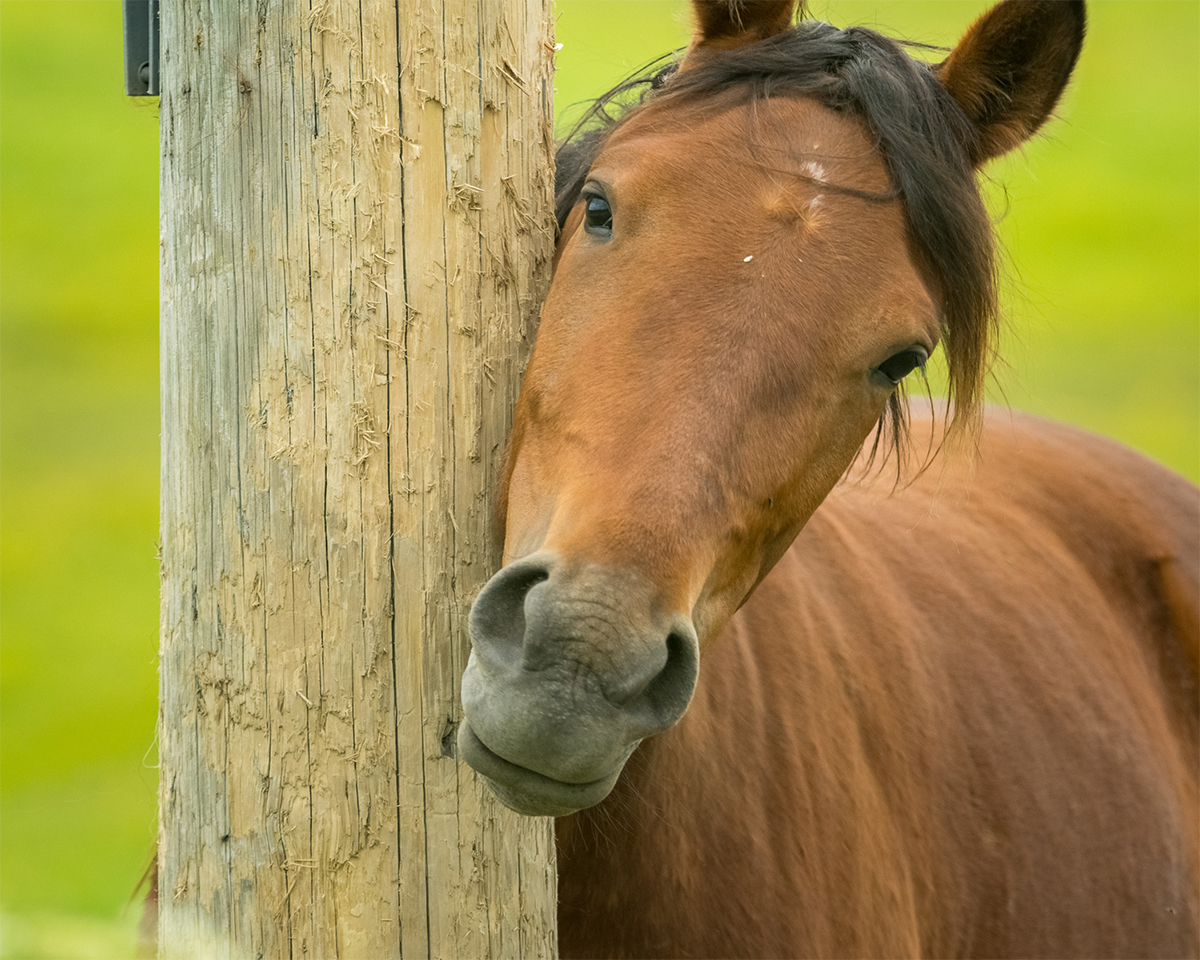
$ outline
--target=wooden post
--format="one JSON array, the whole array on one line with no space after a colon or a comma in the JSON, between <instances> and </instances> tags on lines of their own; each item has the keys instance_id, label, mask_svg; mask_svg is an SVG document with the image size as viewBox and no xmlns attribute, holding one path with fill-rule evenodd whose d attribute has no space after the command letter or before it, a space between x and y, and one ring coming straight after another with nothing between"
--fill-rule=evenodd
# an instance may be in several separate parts
<instances>
[{"instance_id":1,"label":"wooden post","mask_svg":"<svg viewBox=\"0 0 1200 960\"><path fill-rule=\"evenodd\" d=\"M557 952L552 821L521 818L497 804L455 752L469 602L499 563L490 510L515 396L548 280L552 243L552 25L548 0L259 0L255 3L162 3L162 582L160 856L160 951L168 957L541 957Z\"/></svg>"}]
</instances>

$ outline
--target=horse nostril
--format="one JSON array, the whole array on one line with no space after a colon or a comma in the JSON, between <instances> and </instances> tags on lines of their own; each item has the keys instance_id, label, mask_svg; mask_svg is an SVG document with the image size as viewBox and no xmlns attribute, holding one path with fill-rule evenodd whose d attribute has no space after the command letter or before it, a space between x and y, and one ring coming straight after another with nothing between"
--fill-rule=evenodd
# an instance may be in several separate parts
<instances>
[{"instance_id":1,"label":"horse nostril","mask_svg":"<svg viewBox=\"0 0 1200 960\"><path fill-rule=\"evenodd\" d=\"M549 578L551 574L549 558L535 556L509 565L492 577L477 597L470 611L468 623L472 646L488 659L502 659L513 666L520 658L526 630L525 601L529 591Z\"/></svg>"},{"instance_id":2,"label":"horse nostril","mask_svg":"<svg viewBox=\"0 0 1200 960\"><path fill-rule=\"evenodd\" d=\"M640 698L659 722L668 725L674 723L686 710L696 686L699 665L698 642L694 629L689 622L680 617L666 639L667 653L666 664L646 686Z\"/></svg>"}]
</instances>

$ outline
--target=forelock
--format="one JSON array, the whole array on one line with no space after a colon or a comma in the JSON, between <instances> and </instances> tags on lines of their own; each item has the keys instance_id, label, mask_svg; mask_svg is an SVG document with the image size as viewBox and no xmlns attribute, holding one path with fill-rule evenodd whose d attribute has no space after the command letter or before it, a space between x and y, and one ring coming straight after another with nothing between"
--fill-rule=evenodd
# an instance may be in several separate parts
<instances>
[{"instance_id":1,"label":"forelock","mask_svg":"<svg viewBox=\"0 0 1200 960\"><path fill-rule=\"evenodd\" d=\"M977 427L997 319L996 262L991 224L978 192L970 159L974 131L961 109L940 84L929 65L909 55L905 45L866 28L839 29L818 21L803 21L791 29L738 49L711 54L680 72L676 57L665 58L626 80L593 102L557 152L556 213L560 230L579 196L591 165L614 130L643 108L667 109L730 91L745 98L746 104L765 97L810 96L830 108L859 116L871 130L903 207L920 267L931 285L941 308L942 344L947 360L953 429L971 432ZM897 447L905 431L903 408L898 402L892 405L887 426Z\"/></svg>"}]
</instances>

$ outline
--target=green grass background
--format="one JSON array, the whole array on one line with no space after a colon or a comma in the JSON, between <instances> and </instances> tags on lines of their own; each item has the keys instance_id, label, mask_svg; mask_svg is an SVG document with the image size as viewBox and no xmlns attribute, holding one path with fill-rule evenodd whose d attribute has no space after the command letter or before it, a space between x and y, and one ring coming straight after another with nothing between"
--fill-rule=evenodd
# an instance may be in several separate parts
<instances>
[{"instance_id":1,"label":"green grass background","mask_svg":"<svg viewBox=\"0 0 1200 960\"><path fill-rule=\"evenodd\" d=\"M157 631L157 115L154 102L122 96L120 11L117 2L0 0L0 957L129 956L138 908L129 901L152 850L155 820L154 740ZM1055 124L1023 152L990 168L988 185L1011 266L1005 288L1008 325L1000 383L1008 403L1116 436L1190 477L1200 479L1200 4L1192 0L1095 0L1083 60ZM558 4L560 117L640 64L687 41L687 6L675 0L564 0ZM862 22L900 36L948 45L986 4L977 0L814 0L814 14L840 25Z\"/></svg>"}]
</instances>

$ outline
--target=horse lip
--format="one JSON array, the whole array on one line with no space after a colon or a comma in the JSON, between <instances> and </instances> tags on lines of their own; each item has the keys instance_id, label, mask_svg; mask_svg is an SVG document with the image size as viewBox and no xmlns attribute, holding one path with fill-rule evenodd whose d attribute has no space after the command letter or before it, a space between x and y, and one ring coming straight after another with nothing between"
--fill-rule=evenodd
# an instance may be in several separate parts
<instances>
[{"instance_id":1,"label":"horse lip","mask_svg":"<svg viewBox=\"0 0 1200 960\"><path fill-rule=\"evenodd\" d=\"M594 805L604 799L612 789L628 755L608 774L601 778L587 783L569 783L551 778L506 760L489 749L479 738L464 717L458 732L458 748L470 766L484 777L495 796L506 806L518 813L530 816L564 816ZM630 746L630 754L636 744Z\"/></svg>"}]
</instances>

